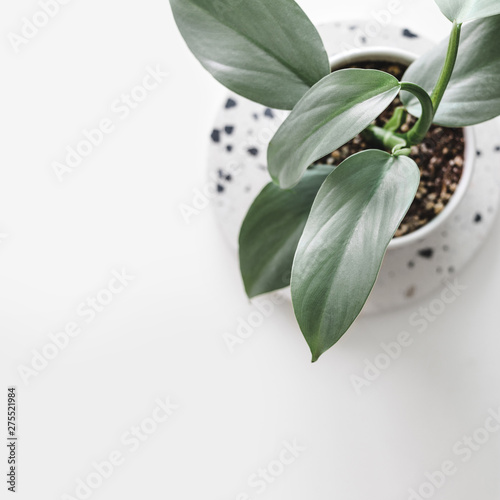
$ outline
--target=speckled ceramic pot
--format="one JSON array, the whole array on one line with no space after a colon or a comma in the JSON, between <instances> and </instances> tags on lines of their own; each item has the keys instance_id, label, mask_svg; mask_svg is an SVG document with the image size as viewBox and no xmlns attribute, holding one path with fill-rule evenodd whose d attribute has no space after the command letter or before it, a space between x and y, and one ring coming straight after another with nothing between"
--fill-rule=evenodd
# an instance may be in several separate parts
<instances>
[{"instance_id":1,"label":"speckled ceramic pot","mask_svg":"<svg viewBox=\"0 0 500 500\"><path fill-rule=\"evenodd\" d=\"M364 309L363 314L393 309L419 300L451 278L476 254L492 226L499 204L500 182L500 168L494 168L500 159L500 141L496 121L464 129L466 140L466 159L460 184L447 206L435 219L413 233L393 240L390 245L376 284ZM267 145L288 113L267 108L249 101L234 94L230 94L218 115L214 126L209 154L209 171L218 193L215 208L223 233L236 252L240 226L251 204L260 191L270 180L266 164ZM319 28L333 68L360 60L381 59L409 64L417 57L433 47L432 43L403 28L387 27L378 35L370 38L356 36L356 23L332 23ZM351 48L353 40L361 41L362 47Z\"/></svg>"}]
</instances>

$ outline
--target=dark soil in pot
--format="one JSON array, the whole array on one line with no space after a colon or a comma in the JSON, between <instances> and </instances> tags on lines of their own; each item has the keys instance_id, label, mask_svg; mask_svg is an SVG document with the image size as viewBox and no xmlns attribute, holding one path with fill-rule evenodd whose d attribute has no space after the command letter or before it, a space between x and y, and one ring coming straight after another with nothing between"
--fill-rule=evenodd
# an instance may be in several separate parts
<instances>
[{"instance_id":1,"label":"dark soil in pot","mask_svg":"<svg viewBox=\"0 0 500 500\"><path fill-rule=\"evenodd\" d=\"M445 207L456 190L463 172L465 146L463 129L455 129L437 126L433 126L422 144L412 147L411 158L418 164L421 174L421 180L416 197L395 235L397 237L408 234L420 228L437 216ZM353 154L372 147L359 135L341 148L316 163L337 165ZM349 68L377 69L390 73L400 80L406 69L404 65L397 63L389 63L382 61L372 61L352 64ZM398 97L390 106L374 123L379 126L383 127L393 114L395 108L402 105ZM399 131L404 132L408 131L417 120L409 115Z\"/></svg>"}]
</instances>

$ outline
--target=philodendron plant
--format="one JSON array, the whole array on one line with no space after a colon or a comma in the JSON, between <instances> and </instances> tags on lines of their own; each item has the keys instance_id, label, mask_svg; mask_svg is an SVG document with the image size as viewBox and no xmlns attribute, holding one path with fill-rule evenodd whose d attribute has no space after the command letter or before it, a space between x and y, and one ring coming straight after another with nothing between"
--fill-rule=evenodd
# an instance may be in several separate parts
<instances>
[{"instance_id":1,"label":"philodendron plant","mask_svg":"<svg viewBox=\"0 0 500 500\"><path fill-rule=\"evenodd\" d=\"M500 115L500 0L435 0L443 13L453 24L449 39L413 63L400 81L388 73L369 69L344 69L331 72L328 56L317 30L294 0L170 0L175 20L188 46L204 67L220 82L232 91L265 106L292 111L271 140L268 150L268 170L274 182L269 183L256 198L242 225L239 242L240 267L247 295L252 297L290 285L294 310L299 325L310 347L314 361L340 339L360 313L375 283L386 249L415 197L420 177L419 168L409 156L411 147L422 142L433 123L448 127L462 127L476 124ZM361 133L370 138L374 148L354 154L338 166L312 165ZM404 108L398 108L383 129L372 124L400 93ZM419 119L407 133L400 133L402 118L407 112Z\"/></svg>"}]
</instances>

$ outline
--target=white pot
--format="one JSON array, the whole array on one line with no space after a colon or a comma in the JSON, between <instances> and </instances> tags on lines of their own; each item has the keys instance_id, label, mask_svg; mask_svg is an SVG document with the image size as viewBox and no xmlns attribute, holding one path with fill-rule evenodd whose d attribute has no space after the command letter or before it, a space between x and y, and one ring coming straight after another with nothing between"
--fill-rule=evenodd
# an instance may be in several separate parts
<instances>
[{"instance_id":1,"label":"white pot","mask_svg":"<svg viewBox=\"0 0 500 500\"><path fill-rule=\"evenodd\" d=\"M471 128L464 128L465 144L465 156L462 176L456 190L444 209L432 220L417 230L404 236L392 239L388 251L399 249L413 245L429 236L445 224L456 211L464 196L469 186L473 171L476 157L476 150L473 132ZM419 56L408 51L396 48L386 47L369 47L364 49L357 49L332 56L330 60L332 71L362 61L382 61L398 63L408 66Z\"/></svg>"}]
</instances>

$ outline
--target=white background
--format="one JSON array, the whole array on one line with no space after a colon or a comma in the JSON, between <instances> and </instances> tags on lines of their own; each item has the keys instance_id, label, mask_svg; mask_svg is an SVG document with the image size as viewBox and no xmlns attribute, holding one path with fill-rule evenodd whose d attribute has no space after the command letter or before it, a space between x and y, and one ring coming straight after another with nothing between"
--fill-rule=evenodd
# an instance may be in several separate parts
<instances>
[{"instance_id":1,"label":"white background","mask_svg":"<svg viewBox=\"0 0 500 500\"><path fill-rule=\"evenodd\" d=\"M213 117L225 93L189 53L176 29L167 0L73 0L16 54L7 36L20 32L23 16L32 17L39 8L35 0L2 1L0 20L2 75L0 79L0 234L8 235L0 241L1 423L4 419L7 385L17 385L19 396L19 455L18 498L48 500L74 494L76 481L92 472L92 464L119 449L126 460L91 498L236 500L240 491L259 499L316 500L405 500L425 479L424 475L449 458L459 462L451 450L454 443L483 424L489 409L498 407L498 279L500 275L500 222L475 261L458 277L468 290L419 336L413 347L358 396L352 387L351 375L362 375L365 359L372 359L381 351L380 342L390 341L409 326L408 317L423 304L388 315L360 319L345 338L314 366L288 304L281 306L232 354L225 345L223 333L235 333L239 318L246 319L255 309L245 298L235 258L221 238L210 208L187 225L178 206L192 201L194 189L205 187L205 156ZM433 497L438 499L499 500L500 436L495 435ZM402 0L402 10L392 21L437 41L446 35L450 25L430 0ZM66 146L76 146L84 131L108 116L117 127L91 155L60 183L51 168L54 161L64 161ZM387 8L386 0L354 0L347 2L304 0L299 2L315 23L339 19L373 18L371 12ZM30 365L33 350L39 350L71 320L83 324L82 333L26 386L18 375L18 365ZM120 441L122 434L152 414L157 397L168 397L181 407L133 454ZM112 270L125 269L135 280L88 326L77 313L78 305L107 286ZM113 102L141 81L148 66L158 66L170 74L125 121L110 109ZM249 476L278 457L285 441L296 441L307 449L260 495L247 484ZM6 449L1 438L0 471L6 470Z\"/></svg>"}]
</instances>

